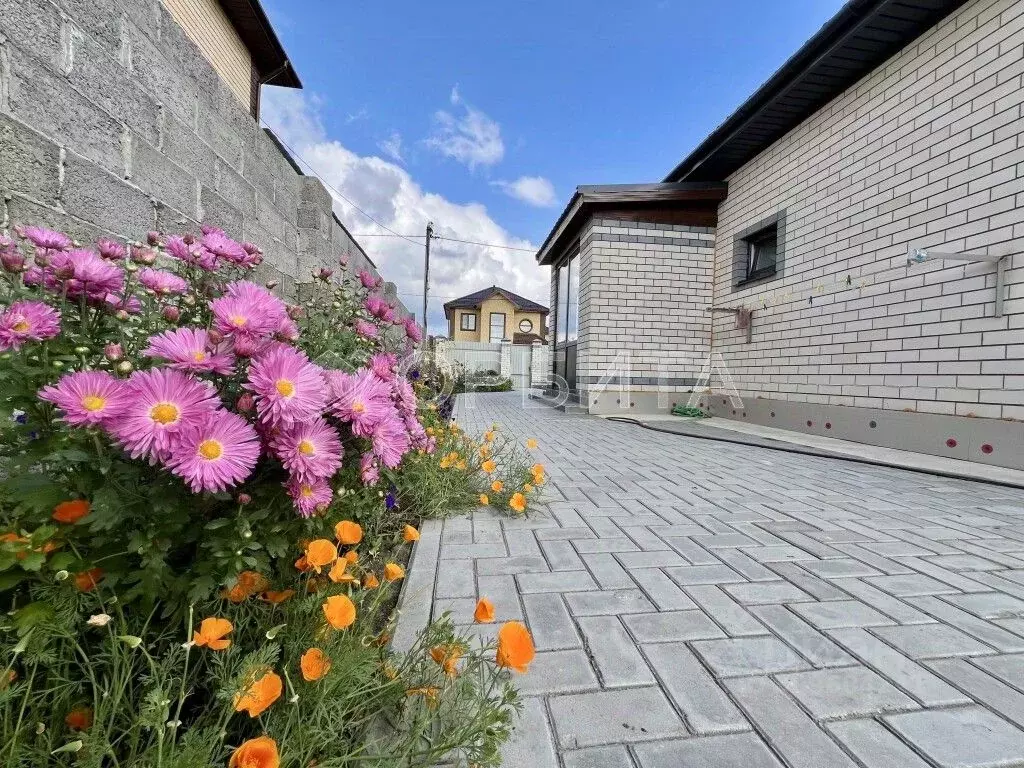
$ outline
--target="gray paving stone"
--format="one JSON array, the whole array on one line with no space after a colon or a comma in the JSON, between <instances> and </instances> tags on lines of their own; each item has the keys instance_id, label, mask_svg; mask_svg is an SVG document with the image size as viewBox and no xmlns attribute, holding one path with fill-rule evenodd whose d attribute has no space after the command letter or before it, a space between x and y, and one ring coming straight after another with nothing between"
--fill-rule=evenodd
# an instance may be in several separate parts
<instances>
[{"instance_id":1,"label":"gray paving stone","mask_svg":"<svg viewBox=\"0 0 1024 768\"><path fill-rule=\"evenodd\" d=\"M986 593L947 596L943 599L981 618L992 619L1024 618L1024 600L1001 593L990 592Z\"/></svg>"},{"instance_id":2,"label":"gray paving stone","mask_svg":"<svg viewBox=\"0 0 1024 768\"><path fill-rule=\"evenodd\" d=\"M531 557L544 559L539 547L538 541L532 530L513 530L505 529L504 536L510 557Z\"/></svg>"},{"instance_id":3,"label":"gray paving stone","mask_svg":"<svg viewBox=\"0 0 1024 768\"><path fill-rule=\"evenodd\" d=\"M501 750L503 764L509 766L531 766L531 768L559 768L554 742L542 698L528 698L523 701L523 708L521 716L515 724L511 737Z\"/></svg>"},{"instance_id":4,"label":"gray paving stone","mask_svg":"<svg viewBox=\"0 0 1024 768\"><path fill-rule=\"evenodd\" d=\"M565 752L562 757L565 768L634 768L634 764L630 758L627 749L622 746L609 746L605 747L595 747Z\"/></svg>"},{"instance_id":5,"label":"gray paving stone","mask_svg":"<svg viewBox=\"0 0 1024 768\"><path fill-rule=\"evenodd\" d=\"M582 560L602 589L624 589L635 588L636 584L629 574L610 553L581 554Z\"/></svg>"},{"instance_id":6,"label":"gray paving stone","mask_svg":"<svg viewBox=\"0 0 1024 768\"><path fill-rule=\"evenodd\" d=\"M886 716L885 721L898 733L942 768L993 768L1018 764L1024 752L1024 732L979 706L945 710L932 710L906 714Z\"/></svg>"},{"instance_id":7,"label":"gray paving stone","mask_svg":"<svg viewBox=\"0 0 1024 768\"><path fill-rule=\"evenodd\" d=\"M527 696L543 694L568 693L599 689L598 680L587 655L581 650L539 651L530 665L528 674L516 677L515 683L521 694Z\"/></svg>"},{"instance_id":8,"label":"gray paving stone","mask_svg":"<svg viewBox=\"0 0 1024 768\"><path fill-rule=\"evenodd\" d=\"M791 584L784 582L767 582L764 583L726 585L722 588L741 604L746 605L780 604L784 603L814 601L814 598Z\"/></svg>"},{"instance_id":9,"label":"gray paving stone","mask_svg":"<svg viewBox=\"0 0 1024 768\"><path fill-rule=\"evenodd\" d=\"M660 550L648 552L619 552L615 556L624 567L628 569L658 568L670 566L681 566L687 564L682 556L671 550Z\"/></svg>"},{"instance_id":10,"label":"gray paving stone","mask_svg":"<svg viewBox=\"0 0 1024 768\"><path fill-rule=\"evenodd\" d=\"M566 595L566 601L572 614L576 616L608 616L626 614L656 612L656 608L639 589L570 593Z\"/></svg>"},{"instance_id":11,"label":"gray paving stone","mask_svg":"<svg viewBox=\"0 0 1024 768\"><path fill-rule=\"evenodd\" d=\"M911 658L920 659L978 655L992 653L993 649L955 628L940 624L880 627L873 630L876 635Z\"/></svg>"},{"instance_id":12,"label":"gray paving stone","mask_svg":"<svg viewBox=\"0 0 1024 768\"><path fill-rule=\"evenodd\" d=\"M857 661L833 642L783 606L773 605L751 607L751 612L774 633L796 650L815 667L822 668L855 665Z\"/></svg>"},{"instance_id":13,"label":"gray paving stone","mask_svg":"<svg viewBox=\"0 0 1024 768\"><path fill-rule=\"evenodd\" d=\"M829 635L873 669L922 703L927 706L942 706L969 703L970 699L925 668L861 628L830 630Z\"/></svg>"},{"instance_id":14,"label":"gray paving stone","mask_svg":"<svg viewBox=\"0 0 1024 768\"><path fill-rule=\"evenodd\" d=\"M582 648L582 643L562 596L556 593L541 593L537 594L524 595L522 599L526 612L528 625L537 649L544 650Z\"/></svg>"},{"instance_id":15,"label":"gray paving stone","mask_svg":"<svg viewBox=\"0 0 1024 768\"><path fill-rule=\"evenodd\" d=\"M949 604L934 596L907 598L914 606L945 623L955 627L1003 652L1017 652L1024 651L1024 637L1007 631L992 623Z\"/></svg>"},{"instance_id":16,"label":"gray paving stone","mask_svg":"<svg viewBox=\"0 0 1024 768\"><path fill-rule=\"evenodd\" d=\"M546 573L551 570L543 556L515 556L504 558L483 558L476 560L477 572L480 576L499 575L512 575L522 573L532 573L537 572ZM451 561L461 563L466 561ZM472 564L469 571L472 572Z\"/></svg>"},{"instance_id":17,"label":"gray paving stone","mask_svg":"<svg viewBox=\"0 0 1024 768\"><path fill-rule=\"evenodd\" d=\"M586 649L589 653L596 667L605 688L644 685L655 683L655 678L637 647L618 618L614 616L583 617L577 621L583 635Z\"/></svg>"},{"instance_id":18,"label":"gray paving stone","mask_svg":"<svg viewBox=\"0 0 1024 768\"><path fill-rule=\"evenodd\" d=\"M782 641L773 637L751 637L701 641L692 643L693 648L717 676L723 678L750 675L761 675L806 670L811 668L801 657Z\"/></svg>"},{"instance_id":19,"label":"gray paving stone","mask_svg":"<svg viewBox=\"0 0 1024 768\"><path fill-rule=\"evenodd\" d=\"M740 583L746 580L726 565L718 564L716 565L704 565L673 567L666 568L664 572L677 583L684 586L706 584Z\"/></svg>"},{"instance_id":20,"label":"gray paving stone","mask_svg":"<svg viewBox=\"0 0 1024 768\"><path fill-rule=\"evenodd\" d=\"M928 666L936 672L972 696L977 701L987 706L1018 726L1024 725L1024 693L1017 691L963 659L944 659L928 662ZM1018 684L1024 684L1024 680L1018 680Z\"/></svg>"},{"instance_id":21,"label":"gray paving stone","mask_svg":"<svg viewBox=\"0 0 1024 768\"><path fill-rule=\"evenodd\" d=\"M817 719L833 719L876 714L886 712L918 709L919 705L876 673L864 667L846 667L842 668L784 674L778 676L778 682L792 694Z\"/></svg>"},{"instance_id":22,"label":"gray paving stone","mask_svg":"<svg viewBox=\"0 0 1024 768\"><path fill-rule=\"evenodd\" d=\"M781 768L782 765L758 736L754 734L734 734L736 735L713 736L638 745L635 750L642 768Z\"/></svg>"},{"instance_id":23,"label":"gray paving stone","mask_svg":"<svg viewBox=\"0 0 1024 768\"><path fill-rule=\"evenodd\" d=\"M753 548L748 551L751 557L762 563L801 561L816 561L818 558L804 550L790 545L780 545L782 546Z\"/></svg>"},{"instance_id":24,"label":"gray paving stone","mask_svg":"<svg viewBox=\"0 0 1024 768\"><path fill-rule=\"evenodd\" d=\"M822 629L830 629L848 627L892 625L893 621L872 608L859 601L850 600L848 601L833 601L809 604L805 603L795 604L790 608L800 615L817 628Z\"/></svg>"},{"instance_id":25,"label":"gray paving stone","mask_svg":"<svg viewBox=\"0 0 1024 768\"><path fill-rule=\"evenodd\" d=\"M781 578L778 574L749 557L742 549L722 549L716 551L715 555L724 562L743 578L751 582L772 581L777 581Z\"/></svg>"},{"instance_id":26,"label":"gray paving stone","mask_svg":"<svg viewBox=\"0 0 1024 768\"><path fill-rule=\"evenodd\" d=\"M835 582L841 585L844 591L901 624L921 624L934 623L934 619L923 612L913 607L900 598L896 598L857 578L850 578Z\"/></svg>"},{"instance_id":27,"label":"gray paving stone","mask_svg":"<svg viewBox=\"0 0 1024 768\"><path fill-rule=\"evenodd\" d=\"M725 685L768 742L781 754L791 768L858 768L854 762L804 713L790 697L769 678L760 677L730 679Z\"/></svg>"},{"instance_id":28,"label":"gray paving stone","mask_svg":"<svg viewBox=\"0 0 1024 768\"><path fill-rule=\"evenodd\" d=\"M684 610L630 615L622 617L623 622L639 643L654 643L722 638L725 633L700 610Z\"/></svg>"},{"instance_id":29,"label":"gray paving stone","mask_svg":"<svg viewBox=\"0 0 1024 768\"><path fill-rule=\"evenodd\" d=\"M523 620L524 616L517 587L513 576L508 575L486 576L480 575L477 580L478 586L478 597L487 597L494 604L496 621L501 622L511 620ZM473 615L471 610L469 615Z\"/></svg>"},{"instance_id":30,"label":"gray paving stone","mask_svg":"<svg viewBox=\"0 0 1024 768\"><path fill-rule=\"evenodd\" d=\"M715 621L724 629L727 635L737 637L767 634L766 628L762 625L745 609L736 603L716 586L705 585L688 587L686 590L690 597Z\"/></svg>"},{"instance_id":31,"label":"gray paving stone","mask_svg":"<svg viewBox=\"0 0 1024 768\"><path fill-rule=\"evenodd\" d=\"M549 705L559 745L565 749L612 744L621 744L687 736L687 729L659 687L648 687L558 696L549 698ZM527 766L531 764L513 762L508 765Z\"/></svg>"},{"instance_id":32,"label":"gray paving stone","mask_svg":"<svg viewBox=\"0 0 1024 768\"><path fill-rule=\"evenodd\" d=\"M557 541L540 541L540 547L552 571L569 571L584 570L584 565L571 541Z\"/></svg>"},{"instance_id":33,"label":"gray paving stone","mask_svg":"<svg viewBox=\"0 0 1024 768\"><path fill-rule=\"evenodd\" d=\"M465 544L442 544L440 554L441 560L449 560L492 557L497 558L509 556L504 542L499 543Z\"/></svg>"},{"instance_id":34,"label":"gray paving stone","mask_svg":"<svg viewBox=\"0 0 1024 768\"><path fill-rule=\"evenodd\" d=\"M624 534L616 537L583 539L572 542L579 553L604 553L627 552L636 552L640 550L639 546Z\"/></svg>"},{"instance_id":35,"label":"gray paving stone","mask_svg":"<svg viewBox=\"0 0 1024 768\"><path fill-rule=\"evenodd\" d=\"M950 586L923 574L912 573L902 575L873 577L864 580L868 583L882 590L898 597L944 594L956 594L957 590Z\"/></svg>"},{"instance_id":36,"label":"gray paving stone","mask_svg":"<svg viewBox=\"0 0 1024 768\"><path fill-rule=\"evenodd\" d=\"M931 768L926 762L877 721L866 719L827 723L825 727L852 753L868 768Z\"/></svg>"},{"instance_id":37,"label":"gray paving stone","mask_svg":"<svg viewBox=\"0 0 1024 768\"><path fill-rule=\"evenodd\" d=\"M634 569L630 574L635 583L639 585L659 610L665 611L695 609L695 604L661 569Z\"/></svg>"},{"instance_id":38,"label":"gray paving stone","mask_svg":"<svg viewBox=\"0 0 1024 768\"><path fill-rule=\"evenodd\" d=\"M473 560L447 560L439 563L437 570L437 577L434 593L437 598L476 597L476 587Z\"/></svg>"},{"instance_id":39,"label":"gray paving stone","mask_svg":"<svg viewBox=\"0 0 1024 768\"><path fill-rule=\"evenodd\" d=\"M718 559L708 551L694 543L690 537L664 537L664 539L671 548L683 556L690 565L698 566L701 565L716 565L720 563Z\"/></svg>"},{"instance_id":40,"label":"gray paving stone","mask_svg":"<svg viewBox=\"0 0 1024 768\"><path fill-rule=\"evenodd\" d=\"M864 577L881 575L879 571L857 560L849 559L831 559L818 561L801 561L800 566L814 575L827 579L838 579L852 577Z\"/></svg>"},{"instance_id":41,"label":"gray paving stone","mask_svg":"<svg viewBox=\"0 0 1024 768\"><path fill-rule=\"evenodd\" d=\"M1000 655L974 659L972 663L1005 682L1015 686L1019 689L1024 690L1024 655Z\"/></svg>"},{"instance_id":42,"label":"gray paving stone","mask_svg":"<svg viewBox=\"0 0 1024 768\"><path fill-rule=\"evenodd\" d=\"M599 588L597 584L587 571L563 571L561 572L520 574L515 577L519 586L520 591L524 594L547 592L565 592L595 590Z\"/></svg>"}]
</instances>

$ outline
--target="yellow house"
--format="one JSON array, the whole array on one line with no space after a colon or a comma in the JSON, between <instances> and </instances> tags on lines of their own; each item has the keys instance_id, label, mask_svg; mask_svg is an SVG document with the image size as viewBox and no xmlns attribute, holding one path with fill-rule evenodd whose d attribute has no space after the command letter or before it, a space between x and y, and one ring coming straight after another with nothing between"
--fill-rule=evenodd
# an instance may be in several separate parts
<instances>
[{"instance_id":1,"label":"yellow house","mask_svg":"<svg viewBox=\"0 0 1024 768\"><path fill-rule=\"evenodd\" d=\"M521 344L530 344L536 341L546 342L548 308L505 289L492 286L480 291L455 299L444 304L450 338L455 341L499 342L506 341Z\"/></svg>"}]
</instances>

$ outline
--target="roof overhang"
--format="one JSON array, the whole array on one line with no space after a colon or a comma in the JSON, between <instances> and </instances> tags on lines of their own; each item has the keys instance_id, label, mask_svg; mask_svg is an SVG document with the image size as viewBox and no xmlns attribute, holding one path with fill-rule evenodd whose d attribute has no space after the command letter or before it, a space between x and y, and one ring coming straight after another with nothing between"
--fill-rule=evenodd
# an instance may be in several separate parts
<instances>
[{"instance_id":1,"label":"roof overhang","mask_svg":"<svg viewBox=\"0 0 1024 768\"><path fill-rule=\"evenodd\" d=\"M538 264L549 265L559 258L575 239L584 223L595 213L615 211L684 211L688 209L714 207L727 196L727 184L720 182L686 182L626 185L594 185L577 187L576 191L539 250L536 257Z\"/></svg>"},{"instance_id":2,"label":"roof overhang","mask_svg":"<svg viewBox=\"0 0 1024 768\"><path fill-rule=\"evenodd\" d=\"M254 66L260 77L260 84L264 84L301 89L302 85L261 4L258 0L219 0L220 5L252 56Z\"/></svg>"},{"instance_id":3,"label":"roof overhang","mask_svg":"<svg viewBox=\"0 0 1024 768\"><path fill-rule=\"evenodd\" d=\"M724 180L818 110L967 2L963 0L850 0L763 85L666 176L665 182Z\"/></svg>"}]
</instances>

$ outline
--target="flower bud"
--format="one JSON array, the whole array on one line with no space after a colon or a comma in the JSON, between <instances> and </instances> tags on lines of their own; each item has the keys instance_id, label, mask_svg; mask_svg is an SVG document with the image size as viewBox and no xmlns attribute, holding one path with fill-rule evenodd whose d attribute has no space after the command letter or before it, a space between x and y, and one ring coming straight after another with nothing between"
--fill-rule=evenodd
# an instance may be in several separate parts
<instances>
[{"instance_id":1,"label":"flower bud","mask_svg":"<svg viewBox=\"0 0 1024 768\"><path fill-rule=\"evenodd\" d=\"M142 638L135 636L127 635L123 635L116 638L127 644L131 648L136 648L142 644Z\"/></svg>"},{"instance_id":2,"label":"flower bud","mask_svg":"<svg viewBox=\"0 0 1024 768\"><path fill-rule=\"evenodd\" d=\"M265 287L269 290L273 290L278 286L278 282L276 281L268 281L265 283Z\"/></svg>"},{"instance_id":3,"label":"flower bud","mask_svg":"<svg viewBox=\"0 0 1024 768\"><path fill-rule=\"evenodd\" d=\"M123 357L123 349L121 345L117 343L107 343L104 348L104 356L108 361L115 362L119 360Z\"/></svg>"},{"instance_id":4,"label":"flower bud","mask_svg":"<svg viewBox=\"0 0 1024 768\"><path fill-rule=\"evenodd\" d=\"M252 395L248 394L242 394L239 398L236 404L237 409L241 412L246 413L251 412L254 407L254 399ZM248 503L248 501L244 502L241 501L241 497L244 496L248 499L249 497L245 494L241 494L239 498L239 503Z\"/></svg>"},{"instance_id":5,"label":"flower bud","mask_svg":"<svg viewBox=\"0 0 1024 768\"><path fill-rule=\"evenodd\" d=\"M117 366L117 371L122 374L126 375L131 373L133 369L133 366L131 362L127 360L122 360Z\"/></svg>"},{"instance_id":6,"label":"flower bud","mask_svg":"<svg viewBox=\"0 0 1024 768\"><path fill-rule=\"evenodd\" d=\"M76 346L74 349L75 353L81 355L85 355L90 352L90 348L87 346Z\"/></svg>"},{"instance_id":7,"label":"flower bud","mask_svg":"<svg viewBox=\"0 0 1024 768\"><path fill-rule=\"evenodd\" d=\"M207 334L207 338L210 343L215 345L220 343L225 339L222 333L215 329L210 329Z\"/></svg>"},{"instance_id":8,"label":"flower bud","mask_svg":"<svg viewBox=\"0 0 1024 768\"><path fill-rule=\"evenodd\" d=\"M160 233L155 231L151 231L147 233L147 243L151 246L157 246L160 242Z\"/></svg>"},{"instance_id":9,"label":"flower bud","mask_svg":"<svg viewBox=\"0 0 1024 768\"><path fill-rule=\"evenodd\" d=\"M65 366L64 365L63 361L57 360L55 360L51 363L53 368L57 369L61 369Z\"/></svg>"},{"instance_id":10,"label":"flower bud","mask_svg":"<svg viewBox=\"0 0 1024 768\"><path fill-rule=\"evenodd\" d=\"M194 306L196 302L195 297L191 294L185 294L181 299L182 302L188 306Z\"/></svg>"},{"instance_id":11,"label":"flower bud","mask_svg":"<svg viewBox=\"0 0 1024 768\"><path fill-rule=\"evenodd\" d=\"M161 314L164 320L168 322L175 323L180 319L180 310L175 306L171 305L167 305L163 307Z\"/></svg>"},{"instance_id":12,"label":"flower bud","mask_svg":"<svg viewBox=\"0 0 1024 768\"><path fill-rule=\"evenodd\" d=\"M118 320L125 321L129 320L129 314L126 310L122 309L116 312L115 316Z\"/></svg>"},{"instance_id":13,"label":"flower bud","mask_svg":"<svg viewBox=\"0 0 1024 768\"><path fill-rule=\"evenodd\" d=\"M333 274L333 270L325 267L321 267L313 276L325 282L326 282L330 279Z\"/></svg>"},{"instance_id":14,"label":"flower bud","mask_svg":"<svg viewBox=\"0 0 1024 768\"><path fill-rule=\"evenodd\" d=\"M240 493L237 498L237 502L241 505L248 505L251 501L251 495L244 493ZM245 396L248 397L248 395Z\"/></svg>"},{"instance_id":15,"label":"flower bud","mask_svg":"<svg viewBox=\"0 0 1024 768\"><path fill-rule=\"evenodd\" d=\"M182 237L183 242L187 245L191 245L195 243L196 239L194 234L190 233L185 233Z\"/></svg>"},{"instance_id":16,"label":"flower bud","mask_svg":"<svg viewBox=\"0 0 1024 768\"><path fill-rule=\"evenodd\" d=\"M4 270L10 273L18 273L25 270L26 258L17 250L0 252L0 264L2 264Z\"/></svg>"}]
</instances>

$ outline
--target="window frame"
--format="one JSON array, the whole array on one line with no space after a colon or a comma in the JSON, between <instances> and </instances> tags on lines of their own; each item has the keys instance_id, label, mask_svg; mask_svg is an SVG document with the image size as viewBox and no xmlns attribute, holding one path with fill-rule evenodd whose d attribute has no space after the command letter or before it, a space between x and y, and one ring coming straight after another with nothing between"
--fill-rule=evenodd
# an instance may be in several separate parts
<instances>
[{"instance_id":1,"label":"window frame","mask_svg":"<svg viewBox=\"0 0 1024 768\"><path fill-rule=\"evenodd\" d=\"M489 312L489 332L488 339L489 343L500 343L504 340L507 318L505 312ZM494 318L499 315L502 319L501 332L501 338L494 340L493 336L494 326Z\"/></svg>"},{"instance_id":2,"label":"window frame","mask_svg":"<svg viewBox=\"0 0 1024 768\"><path fill-rule=\"evenodd\" d=\"M786 223L786 211L782 210L767 217L736 233L734 241L733 283L735 290L754 284L782 277L784 264ZM772 265L758 267L756 257L751 251L774 235L775 249L775 259Z\"/></svg>"},{"instance_id":3,"label":"window frame","mask_svg":"<svg viewBox=\"0 0 1024 768\"><path fill-rule=\"evenodd\" d=\"M524 318L520 320L518 327L520 333L533 333L533 324L531 320L527 318ZM524 323L526 327L524 329Z\"/></svg>"},{"instance_id":4,"label":"window frame","mask_svg":"<svg viewBox=\"0 0 1024 768\"><path fill-rule=\"evenodd\" d=\"M460 314L460 331L465 331L474 332L478 330L476 313L468 312L464 312ZM467 320L472 320L471 327L467 327Z\"/></svg>"}]
</instances>

